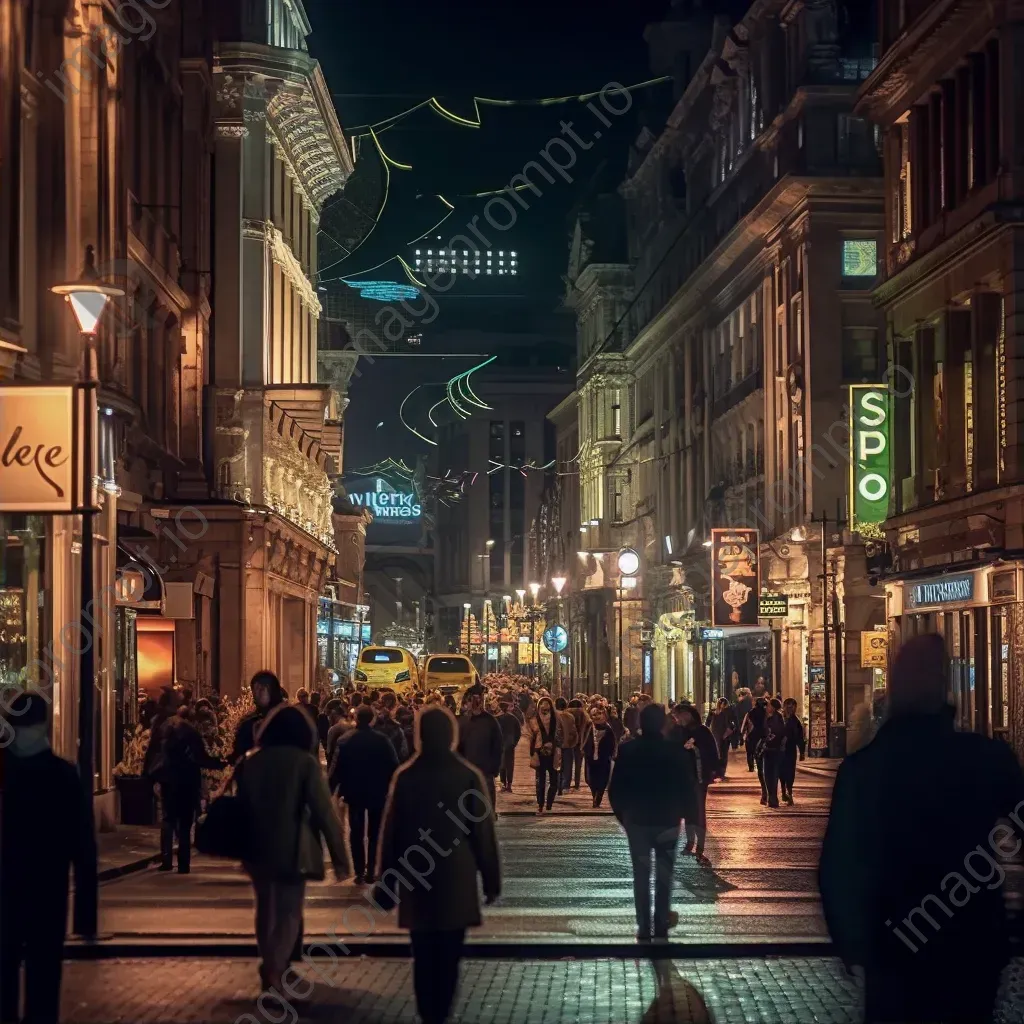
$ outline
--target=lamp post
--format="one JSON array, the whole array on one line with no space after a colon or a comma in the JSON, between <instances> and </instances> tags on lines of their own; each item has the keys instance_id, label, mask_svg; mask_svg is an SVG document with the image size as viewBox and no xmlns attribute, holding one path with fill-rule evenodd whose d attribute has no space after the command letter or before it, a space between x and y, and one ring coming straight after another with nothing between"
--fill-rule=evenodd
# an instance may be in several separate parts
<instances>
[{"instance_id":1,"label":"lamp post","mask_svg":"<svg viewBox=\"0 0 1024 1024\"><path fill-rule=\"evenodd\" d=\"M466 654L472 659L471 640L471 604L467 602L463 604L464 611L466 642Z\"/></svg>"},{"instance_id":2,"label":"lamp post","mask_svg":"<svg viewBox=\"0 0 1024 1024\"><path fill-rule=\"evenodd\" d=\"M498 640L499 654L499 665L501 665L501 652L502 646L501 633L502 627L510 637L511 607L512 595L505 594L502 599L502 614L501 619L498 624L499 632Z\"/></svg>"},{"instance_id":3,"label":"lamp post","mask_svg":"<svg viewBox=\"0 0 1024 1024\"><path fill-rule=\"evenodd\" d=\"M529 588L532 600L531 615L531 628L533 671L534 677L539 680L540 678L540 668L538 655L537 632L537 600L539 592L541 588L541 584L537 583L530 583Z\"/></svg>"},{"instance_id":4,"label":"lamp post","mask_svg":"<svg viewBox=\"0 0 1024 1024\"><path fill-rule=\"evenodd\" d=\"M518 599L520 609L525 612L525 599L526 589L517 589L516 592ZM518 636L517 634L516 651L516 668L519 669L519 651ZM517 632L520 636L522 632L517 629ZM517 627L519 624L519 620L517 620Z\"/></svg>"},{"instance_id":5,"label":"lamp post","mask_svg":"<svg viewBox=\"0 0 1024 1024\"><path fill-rule=\"evenodd\" d=\"M490 581L490 566L491 552L496 542L492 539L488 539L485 544L485 553L483 557L484 575L484 598L483 611L485 627L485 636L483 666L484 676L489 672L489 653L490 597L489 593Z\"/></svg>"},{"instance_id":6,"label":"lamp post","mask_svg":"<svg viewBox=\"0 0 1024 1024\"><path fill-rule=\"evenodd\" d=\"M618 604L618 666L617 681L618 699L623 701L623 606L625 589L635 587L640 564L639 556L633 548L624 548L618 553L617 566L619 571Z\"/></svg>"},{"instance_id":7,"label":"lamp post","mask_svg":"<svg viewBox=\"0 0 1024 1024\"><path fill-rule=\"evenodd\" d=\"M95 337L99 322L110 298L124 296L123 289L102 283L96 270L94 249L91 245L86 247L84 271L78 281L52 287L51 292L65 297L74 314L82 342L83 354L83 377L80 385L85 401L82 444L85 484L81 514L80 620L78 747L77 759L80 781L86 801L89 827L93 827L95 719L95 642L93 617L94 569L93 518L97 511L95 489L95 434L99 380L96 364ZM82 900L80 910L76 899L76 934L96 935L98 915L98 895L96 878L76 880L76 887ZM86 644L85 636L93 638Z\"/></svg>"},{"instance_id":8,"label":"lamp post","mask_svg":"<svg viewBox=\"0 0 1024 1024\"><path fill-rule=\"evenodd\" d=\"M556 595L556 621L560 624L562 619L561 598L562 592L567 580L565 576L559 574L551 577L551 583ZM553 683L559 696L564 696L561 691L561 651L552 652L553 662Z\"/></svg>"}]
</instances>

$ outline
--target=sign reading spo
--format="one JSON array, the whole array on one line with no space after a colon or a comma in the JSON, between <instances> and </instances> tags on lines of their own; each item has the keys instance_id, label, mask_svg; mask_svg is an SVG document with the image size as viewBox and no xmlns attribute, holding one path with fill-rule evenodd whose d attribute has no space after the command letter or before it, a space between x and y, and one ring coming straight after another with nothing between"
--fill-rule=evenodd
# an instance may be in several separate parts
<instances>
[{"instance_id":1,"label":"sign reading spo","mask_svg":"<svg viewBox=\"0 0 1024 1024\"><path fill-rule=\"evenodd\" d=\"M884 385L850 385L851 447L850 516L851 529L855 531L862 525L883 523L888 514L891 472L891 440L889 395Z\"/></svg>"},{"instance_id":2,"label":"sign reading spo","mask_svg":"<svg viewBox=\"0 0 1024 1024\"><path fill-rule=\"evenodd\" d=\"M17 513L67 513L79 508L82 481L77 439L78 411L74 386L0 385L0 512Z\"/></svg>"}]
</instances>

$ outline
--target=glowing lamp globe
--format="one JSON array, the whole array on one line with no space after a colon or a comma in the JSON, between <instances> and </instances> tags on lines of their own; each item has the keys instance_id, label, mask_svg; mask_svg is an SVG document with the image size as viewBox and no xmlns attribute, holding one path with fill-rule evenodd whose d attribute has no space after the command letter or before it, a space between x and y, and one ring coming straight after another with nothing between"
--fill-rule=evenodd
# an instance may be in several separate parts
<instances>
[{"instance_id":1,"label":"glowing lamp globe","mask_svg":"<svg viewBox=\"0 0 1024 1024\"><path fill-rule=\"evenodd\" d=\"M74 314L81 334L91 336L95 334L100 319L110 298L123 296L125 292L121 288L103 283L100 279L95 266L94 246L89 245L86 249L85 266L79 281L52 287L51 291L55 294L64 296L70 305Z\"/></svg>"}]
</instances>

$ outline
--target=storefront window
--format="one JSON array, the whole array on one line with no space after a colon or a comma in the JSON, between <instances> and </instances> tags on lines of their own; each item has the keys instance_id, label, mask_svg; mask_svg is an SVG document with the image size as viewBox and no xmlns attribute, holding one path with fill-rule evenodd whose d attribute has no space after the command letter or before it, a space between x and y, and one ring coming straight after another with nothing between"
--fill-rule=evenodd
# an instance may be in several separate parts
<instances>
[{"instance_id":1,"label":"storefront window","mask_svg":"<svg viewBox=\"0 0 1024 1024\"><path fill-rule=\"evenodd\" d=\"M991 660L990 709L990 718L993 736L1006 736L1009 726L1008 694L1009 690L1009 626L1007 609L1003 607L992 608L991 617L991 630L990 653Z\"/></svg>"},{"instance_id":2,"label":"storefront window","mask_svg":"<svg viewBox=\"0 0 1024 1024\"><path fill-rule=\"evenodd\" d=\"M46 521L42 516L0 515L0 686L24 686L39 683L39 672L36 666L41 659L45 632L44 607L46 561L47 556Z\"/></svg>"}]
</instances>

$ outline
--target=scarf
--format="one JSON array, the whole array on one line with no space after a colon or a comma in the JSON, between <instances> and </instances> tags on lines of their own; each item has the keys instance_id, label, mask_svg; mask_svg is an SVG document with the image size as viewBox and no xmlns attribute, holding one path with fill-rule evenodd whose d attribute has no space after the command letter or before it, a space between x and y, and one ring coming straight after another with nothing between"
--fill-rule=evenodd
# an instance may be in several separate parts
<instances>
[{"instance_id":1,"label":"scarf","mask_svg":"<svg viewBox=\"0 0 1024 1024\"><path fill-rule=\"evenodd\" d=\"M10 746L11 754L16 757L23 758L31 757L50 749L50 743L47 721L33 725L15 729L14 738Z\"/></svg>"},{"instance_id":2,"label":"scarf","mask_svg":"<svg viewBox=\"0 0 1024 1024\"><path fill-rule=\"evenodd\" d=\"M556 713L552 711L550 719L550 731L546 731L541 714L538 712L537 718L538 728L542 745L547 744L554 744L557 726L556 721Z\"/></svg>"}]
</instances>

